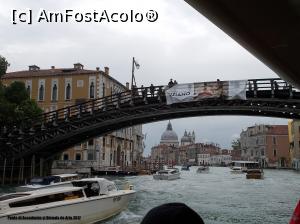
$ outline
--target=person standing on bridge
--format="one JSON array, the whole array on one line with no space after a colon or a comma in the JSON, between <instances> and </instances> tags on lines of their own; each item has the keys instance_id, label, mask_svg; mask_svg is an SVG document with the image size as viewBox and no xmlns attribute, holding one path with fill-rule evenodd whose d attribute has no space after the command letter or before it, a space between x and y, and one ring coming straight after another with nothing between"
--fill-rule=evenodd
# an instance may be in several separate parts
<instances>
[{"instance_id":1,"label":"person standing on bridge","mask_svg":"<svg viewBox=\"0 0 300 224\"><path fill-rule=\"evenodd\" d=\"M172 78L171 78L168 84L168 87L171 88L172 88L174 84Z\"/></svg>"},{"instance_id":2,"label":"person standing on bridge","mask_svg":"<svg viewBox=\"0 0 300 224\"><path fill-rule=\"evenodd\" d=\"M151 97L154 97L155 88L152 83L150 86L150 91Z\"/></svg>"}]
</instances>

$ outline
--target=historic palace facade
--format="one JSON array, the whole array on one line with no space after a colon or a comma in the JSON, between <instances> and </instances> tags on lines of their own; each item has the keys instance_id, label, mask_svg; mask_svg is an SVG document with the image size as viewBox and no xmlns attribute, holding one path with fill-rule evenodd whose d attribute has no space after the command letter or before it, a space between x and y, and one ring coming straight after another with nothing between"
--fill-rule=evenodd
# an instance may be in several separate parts
<instances>
[{"instance_id":1,"label":"historic palace facade","mask_svg":"<svg viewBox=\"0 0 300 224\"><path fill-rule=\"evenodd\" d=\"M24 82L31 99L35 100L43 111L47 112L59 109L92 99L99 98L120 92L129 88L128 82L126 87L109 75L109 68L105 67L103 72L98 66L95 70L86 70L81 63L76 63L73 68L56 68L52 65L50 69L41 69L35 65L29 66L29 70L6 73L2 78L3 85L8 85L15 81L19 81ZM62 153L61 160L54 163L54 168L74 168L83 167L87 165L100 166L130 166L140 163L143 151L143 141L142 126L140 125L119 130L105 136L96 138L90 139L69 149Z\"/></svg>"}]
</instances>

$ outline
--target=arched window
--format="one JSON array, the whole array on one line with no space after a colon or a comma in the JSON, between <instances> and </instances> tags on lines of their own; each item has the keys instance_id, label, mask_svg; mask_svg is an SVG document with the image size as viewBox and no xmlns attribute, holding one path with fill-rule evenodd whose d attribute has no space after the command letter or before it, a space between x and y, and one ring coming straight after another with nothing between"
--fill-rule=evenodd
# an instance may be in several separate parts
<instances>
[{"instance_id":1,"label":"arched window","mask_svg":"<svg viewBox=\"0 0 300 224\"><path fill-rule=\"evenodd\" d=\"M91 99L95 98L95 92L94 94L95 91L94 82L91 82L90 87L90 97Z\"/></svg>"},{"instance_id":2,"label":"arched window","mask_svg":"<svg viewBox=\"0 0 300 224\"><path fill-rule=\"evenodd\" d=\"M41 86L40 84L39 91L39 101L43 101L44 99L44 88L43 83Z\"/></svg>"},{"instance_id":3,"label":"arched window","mask_svg":"<svg viewBox=\"0 0 300 224\"><path fill-rule=\"evenodd\" d=\"M29 84L27 87L27 91L29 98L31 95L31 88Z\"/></svg>"},{"instance_id":4,"label":"arched window","mask_svg":"<svg viewBox=\"0 0 300 224\"><path fill-rule=\"evenodd\" d=\"M66 88L66 100L70 100L71 96L71 87L69 82Z\"/></svg>"},{"instance_id":5,"label":"arched window","mask_svg":"<svg viewBox=\"0 0 300 224\"><path fill-rule=\"evenodd\" d=\"M57 101L57 86L55 83L52 90L52 101Z\"/></svg>"}]
</instances>

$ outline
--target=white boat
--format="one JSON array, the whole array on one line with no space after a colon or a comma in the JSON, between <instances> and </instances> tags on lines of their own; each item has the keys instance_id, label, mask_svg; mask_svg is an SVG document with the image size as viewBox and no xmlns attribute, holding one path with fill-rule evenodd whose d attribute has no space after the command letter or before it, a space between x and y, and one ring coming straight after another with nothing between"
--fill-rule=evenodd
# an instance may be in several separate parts
<instances>
[{"instance_id":1,"label":"white boat","mask_svg":"<svg viewBox=\"0 0 300 224\"><path fill-rule=\"evenodd\" d=\"M36 177L32 178L29 184L21 186L19 186L15 188L16 192L23 192L35 190L45 188L61 187L66 186L72 186L71 181L76 180L80 179L79 178L78 174L58 174L60 175L55 175L43 177Z\"/></svg>"},{"instance_id":2,"label":"white boat","mask_svg":"<svg viewBox=\"0 0 300 224\"><path fill-rule=\"evenodd\" d=\"M153 178L156 180L170 180L179 179L180 177L180 173L178 169L179 168L171 168L173 169L169 169L161 170L159 171L154 174L153 173Z\"/></svg>"},{"instance_id":3,"label":"white boat","mask_svg":"<svg viewBox=\"0 0 300 224\"><path fill-rule=\"evenodd\" d=\"M201 173L208 172L209 171L209 167L207 166L200 166L199 168L198 166L197 173Z\"/></svg>"},{"instance_id":4,"label":"white boat","mask_svg":"<svg viewBox=\"0 0 300 224\"><path fill-rule=\"evenodd\" d=\"M0 196L0 224L11 224L20 223L41 224L39 223L52 224L56 223L65 224L83 224L92 223L106 219L117 214L127 207L129 201L135 192L131 185L129 190L118 190L114 183L103 178L88 178L72 182L73 186L71 187L61 187L41 189L27 192L15 193Z\"/></svg>"},{"instance_id":5,"label":"white boat","mask_svg":"<svg viewBox=\"0 0 300 224\"><path fill-rule=\"evenodd\" d=\"M238 173L238 172L240 168L241 172L245 172L246 173L248 169L252 169L257 168L259 167L259 163L254 161L232 161L231 165L230 166L231 170L232 168L233 173Z\"/></svg>"},{"instance_id":6,"label":"white boat","mask_svg":"<svg viewBox=\"0 0 300 224\"><path fill-rule=\"evenodd\" d=\"M238 166L233 166L235 167L232 167L230 172L233 173L240 174L238 173L243 173L243 171L242 167Z\"/></svg>"}]
</instances>

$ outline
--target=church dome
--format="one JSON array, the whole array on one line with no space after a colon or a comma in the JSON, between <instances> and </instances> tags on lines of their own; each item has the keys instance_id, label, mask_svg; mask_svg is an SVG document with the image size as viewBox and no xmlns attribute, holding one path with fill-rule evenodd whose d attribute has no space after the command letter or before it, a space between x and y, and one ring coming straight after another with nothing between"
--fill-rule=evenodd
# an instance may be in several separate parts
<instances>
[{"instance_id":1,"label":"church dome","mask_svg":"<svg viewBox=\"0 0 300 224\"><path fill-rule=\"evenodd\" d=\"M166 131L164 132L163 133L161 137L161 140L164 141L178 141L178 138L177 134L173 131L172 126L170 122L171 121L169 121Z\"/></svg>"},{"instance_id":2,"label":"church dome","mask_svg":"<svg viewBox=\"0 0 300 224\"><path fill-rule=\"evenodd\" d=\"M189 136L188 137L187 133L185 129L184 135L181 139L181 142L190 142L191 140Z\"/></svg>"}]
</instances>

